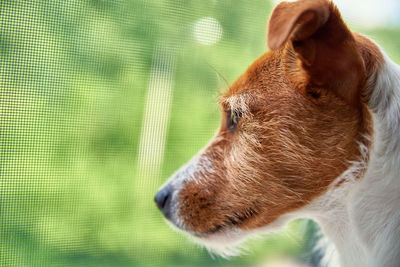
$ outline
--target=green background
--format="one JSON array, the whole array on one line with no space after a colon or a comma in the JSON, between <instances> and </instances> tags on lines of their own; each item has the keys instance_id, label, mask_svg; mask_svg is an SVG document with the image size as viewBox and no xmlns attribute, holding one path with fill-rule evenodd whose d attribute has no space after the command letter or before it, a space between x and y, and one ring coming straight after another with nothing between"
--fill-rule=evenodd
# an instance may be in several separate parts
<instances>
[{"instance_id":1,"label":"green background","mask_svg":"<svg viewBox=\"0 0 400 267\"><path fill-rule=\"evenodd\" d=\"M167 178L209 141L218 126L221 117L215 99L255 59L266 51L265 34L267 21L272 5L266 0L245 1L183 0L48 1L0 0L0 253L0 266L258 266L269 258L279 255L300 256L305 245L302 236L304 222L298 221L290 224L285 231L248 243L248 254L228 261L217 257L212 258L207 251L170 229L153 203L154 194ZM218 20L223 30L220 40L211 46L198 43L193 33L195 22L206 16ZM379 42L393 59L400 62L400 50L399 29L358 30L372 37Z\"/></svg>"}]
</instances>

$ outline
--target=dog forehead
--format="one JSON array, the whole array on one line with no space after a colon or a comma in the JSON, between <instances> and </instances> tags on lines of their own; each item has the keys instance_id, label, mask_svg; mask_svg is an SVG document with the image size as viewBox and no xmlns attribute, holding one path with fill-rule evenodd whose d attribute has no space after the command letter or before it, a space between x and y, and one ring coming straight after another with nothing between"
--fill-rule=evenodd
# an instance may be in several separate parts
<instances>
[{"instance_id":1,"label":"dog forehead","mask_svg":"<svg viewBox=\"0 0 400 267\"><path fill-rule=\"evenodd\" d=\"M232 95L239 94L243 92L251 90L256 89L260 86L265 82L272 78L271 76L278 75L277 71L279 70L279 63L281 60L275 51L268 51L261 56L252 63L248 67L244 73L233 83L225 94L228 97Z\"/></svg>"},{"instance_id":2,"label":"dog forehead","mask_svg":"<svg viewBox=\"0 0 400 267\"><path fill-rule=\"evenodd\" d=\"M290 93L288 80L284 76L281 65L282 59L282 55L281 51L268 51L252 63L247 69L229 88L222 96L222 104L230 104L237 102L242 105L244 100L249 105L248 101L258 99L256 98L261 98L265 101L276 99L274 96L281 96Z\"/></svg>"},{"instance_id":3,"label":"dog forehead","mask_svg":"<svg viewBox=\"0 0 400 267\"><path fill-rule=\"evenodd\" d=\"M296 93L288 79L285 75L283 68L284 60L282 51L268 51L251 64L247 69L230 87L220 98L220 103L225 110L232 109L230 110L251 111L249 112L262 109L275 109L287 108L287 105L292 105L291 102L300 100L295 97Z\"/></svg>"}]
</instances>

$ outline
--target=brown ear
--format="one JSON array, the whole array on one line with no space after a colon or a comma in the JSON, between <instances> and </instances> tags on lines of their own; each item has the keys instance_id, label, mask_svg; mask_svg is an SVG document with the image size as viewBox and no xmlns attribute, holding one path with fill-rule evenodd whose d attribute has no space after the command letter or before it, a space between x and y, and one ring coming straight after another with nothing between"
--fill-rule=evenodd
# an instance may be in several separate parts
<instances>
[{"instance_id":1,"label":"brown ear","mask_svg":"<svg viewBox=\"0 0 400 267\"><path fill-rule=\"evenodd\" d=\"M357 48L356 43L352 34L343 21L338 10L329 0L300 0L296 2L282 2L275 8L270 19L268 29L268 45L273 51L282 47L294 50L298 60L301 60L301 67L305 70L308 75L308 81L311 86L323 87L332 90L340 97L351 104L359 103L360 99L360 88L364 80L365 73L363 60ZM284 45L289 41L289 46Z\"/></svg>"}]
</instances>

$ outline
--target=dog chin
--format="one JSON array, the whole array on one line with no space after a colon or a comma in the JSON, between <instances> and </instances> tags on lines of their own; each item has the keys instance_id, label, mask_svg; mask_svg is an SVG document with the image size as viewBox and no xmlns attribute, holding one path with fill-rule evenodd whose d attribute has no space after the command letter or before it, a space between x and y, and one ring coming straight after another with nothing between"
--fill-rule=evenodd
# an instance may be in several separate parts
<instances>
[{"instance_id":1,"label":"dog chin","mask_svg":"<svg viewBox=\"0 0 400 267\"><path fill-rule=\"evenodd\" d=\"M184 230L173 223L169 221L169 225L175 230L186 235L188 239L200 245L205 247L210 253L218 255L222 257L227 258L238 255L242 253L244 249L241 245L251 234L250 232L233 227L227 228L222 229L216 232L208 234L200 234L190 231Z\"/></svg>"},{"instance_id":2,"label":"dog chin","mask_svg":"<svg viewBox=\"0 0 400 267\"><path fill-rule=\"evenodd\" d=\"M239 255L243 252L243 247L240 245L249 237L250 233L246 231L242 230L238 228L226 228L214 233L200 236L192 235L192 239L196 242L204 246L212 253L214 253L226 258Z\"/></svg>"},{"instance_id":3,"label":"dog chin","mask_svg":"<svg viewBox=\"0 0 400 267\"><path fill-rule=\"evenodd\" d=\"M249 230L244 230L237 227L224 227L215 232L206 234L200 234L181 227L179 222L175 223L175 222L168 221L169 225L175 230L185 235L194 242L203 246L211 253L227 258L239 255L247 250L243 244L246 240L259 236L280 231L287 223L289 221L298 218L296 215L290 214L286 214L269 224L262 227Z\"/></svg>"}]
</instances>

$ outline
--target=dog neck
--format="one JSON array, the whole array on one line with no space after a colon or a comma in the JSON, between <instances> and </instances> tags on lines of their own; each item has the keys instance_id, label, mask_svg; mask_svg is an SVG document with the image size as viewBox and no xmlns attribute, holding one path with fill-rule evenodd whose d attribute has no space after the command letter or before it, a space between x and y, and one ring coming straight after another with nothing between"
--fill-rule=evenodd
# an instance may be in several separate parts
<instances>
[{"instance_id":1,"label":"dog neck","mask_svg":"<svg viewBox=\"0 0 400 267\"><path fill-rule=\"evenodd\" d=\"M394 267L400 264L400 194L400 67L385 56L385 62L371 77L371 94L368 105L372 114L374 131L369 152L364 145L361 145L362 159L358 162L353 163L352 167L338 178L329 191L312 204L309 211L312 218L319 222L322 230L334 245L326 251L324 261L330 263L322 266L333 266L354 267L377 266ZM359 180L355 177L364 169L364 175Z\"/></svg>"}]
</instances>

